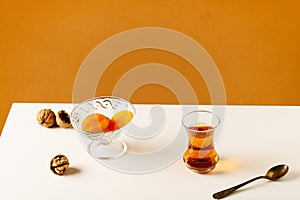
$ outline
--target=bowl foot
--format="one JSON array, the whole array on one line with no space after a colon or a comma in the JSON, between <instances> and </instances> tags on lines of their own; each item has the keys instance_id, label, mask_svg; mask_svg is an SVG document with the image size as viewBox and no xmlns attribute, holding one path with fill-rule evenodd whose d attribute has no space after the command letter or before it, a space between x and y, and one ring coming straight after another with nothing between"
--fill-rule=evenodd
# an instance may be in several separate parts
<instances>
[{"instance_id":1,"label":"bowl foot","mask_svg":"<svg viewBox=\"0 0 300 200\"><path fill-rule=\"evenodd\" d=\"M105 159L103 160L113 159L117 158L125 154L127 150L127 146L125 142L120 139L115 139L117 140L114 140L105 144L102 143L98 141L95 141L90 144L88 148L89 152L94 158L99 159Z\"/></svg>"}]
</instances>

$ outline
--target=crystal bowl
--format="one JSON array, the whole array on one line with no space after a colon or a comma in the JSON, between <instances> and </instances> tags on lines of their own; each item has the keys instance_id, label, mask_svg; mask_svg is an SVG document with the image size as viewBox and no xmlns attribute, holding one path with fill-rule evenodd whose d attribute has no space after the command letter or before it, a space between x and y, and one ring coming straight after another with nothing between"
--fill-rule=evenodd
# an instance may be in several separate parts
<instances>
[{"instance_id":1,"label":"crystal bowl","mask_svg":"<svg viewBox=\"0 0 300 200\"><path fill-rule=\"evenodd\" d=\"M108 96L101 96L103 97L98 97L87 100L75 106L71 113L71 122L73 126L81 136L83 136L91 140L91 141L87 148L88 152L94 157L98 159L113 159L121 156L126 153L127 147L126 143L119 138L120 134L126 130L130 126L132 119L128 123L120 128L116 128L112 130L93 132L83 129L82 125L84 121L89 115L96 114L100 114L110 119L114 117L116 113L123 111L128 111L132 114L132 118L134 117L135 113L135 108L131 103L124 99L118 97ZM122 120L122 118L118 120Z\"/></svg>"}]
</instances>

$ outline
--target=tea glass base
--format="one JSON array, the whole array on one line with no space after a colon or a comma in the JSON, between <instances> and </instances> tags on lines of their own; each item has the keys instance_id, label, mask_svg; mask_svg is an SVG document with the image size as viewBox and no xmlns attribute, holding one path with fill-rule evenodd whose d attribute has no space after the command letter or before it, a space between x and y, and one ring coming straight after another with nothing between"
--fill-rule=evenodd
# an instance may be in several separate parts
<instances>
[{"instance_id":1,"label":"tea glass base","mask_svg":"<svg viewBox=\"0 0 300 200\"><path fill-rule=\"evenodd\" d=\"M217 165L210 167L212 168L204 169L196 169L191 167L187 165L186 166L186 167L194 172L198 173L203 174L207 173L213 170L216 166Z\"/></svg>"},{"instance_id":2,"label":"tea glass base","mask_svg":"<svg viewBox=\"0 0 300 200\"><path fill-rule=\"evenodd\" d=\"M120 139L117 139L106 143L102 143L98 141L94 141L89 145L88 149L90 154L97 159L105 159L105 160L118 158L119 157L125 154L127 150L127 146L125 142Z\"/></svg>"}]
</instances>

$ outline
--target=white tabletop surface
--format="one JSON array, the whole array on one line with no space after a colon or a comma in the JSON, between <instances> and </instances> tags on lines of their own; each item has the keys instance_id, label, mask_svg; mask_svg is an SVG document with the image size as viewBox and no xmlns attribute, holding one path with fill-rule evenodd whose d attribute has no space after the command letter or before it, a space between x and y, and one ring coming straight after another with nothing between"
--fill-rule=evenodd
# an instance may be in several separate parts
<instances>
[{"instance_id":1,"label":"white tabletop surface","mask_svg":"<svg viewBox=\"0 0 300 200\"><path fill-rule=\"evenodd\" d=\"M35 119L36 114L40 109L49 108L56 112L60 110L65 110L70 113L73 108L73 104L25 103L13 103L0 139L0 199L7 200L41 200L66 199L79 200L86 199L90 200L107 199L149 200L170 199L212 199L213 193L251 178L257 175L263 175L273 165L284 163L289 165L290 169L289 173L279 181L273 182L262 180L254 182L228 197L226 199L297 199L300 182L300 161L298 153L300 154L300 107L272 106L226 106L225 118L221 136L217 144L217 149L221 159L216 168L213 172L205 175L195 173L187 169L181 158L166 168L151 173L141 174L135 174L125 173L110 169L92 158L84 149L75 130L58 128L47 129L39 125ZM49 168L50 159L57 154L64 154L69 158L71 169L67 175L61 176L54 175ZM179 106L171 105L161 105L165 110L168 119L179 117L171 110L176 110ZM145 109L152 105L135 105L137 110L137 117ZM168 132L168 125L163 131Z\"/></svg>"}]
</instances>

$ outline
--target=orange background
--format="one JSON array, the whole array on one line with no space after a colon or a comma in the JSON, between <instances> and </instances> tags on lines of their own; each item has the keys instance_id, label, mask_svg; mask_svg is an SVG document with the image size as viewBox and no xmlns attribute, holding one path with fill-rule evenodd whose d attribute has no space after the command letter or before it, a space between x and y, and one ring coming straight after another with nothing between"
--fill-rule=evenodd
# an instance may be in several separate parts
<instances>
[{"instance_id":1,"label":"orange background","mask_svg":"<svg viewBox=\"0 0 300 200\"><path fill-rule=\"evenodd\" d=\"M217 65L224 81L228 104L291 105L300 105L300 99L300 17L299 13L300 5L297 1L264 1L254 0L240 1L236 0L222 1L201 0L197 1L142 1L133 0L127 1L44 1L31 0L27 1L0 1L0 64L1 68L0 81L0 131L3 126L12 102L71 102L73 85L78 70L82 62L92 49L102 41L113 35L126 30L141 27L162 27L172 29L184 33L198 42L206 49ZM111 95L112 87L118 77L134 66L144 63L153 62L162 63L175 68L189 79L199 98L199 103L210 104L210 98L207 88L199 76L195 74L188 63L172 54L156 50L145 50L130 53L116 60L102 78L95 95ZM133 95L130 100L134 103L178 103L175 95L165 87L153 84L140 87Z\"/></svg>"}]
</instances>

